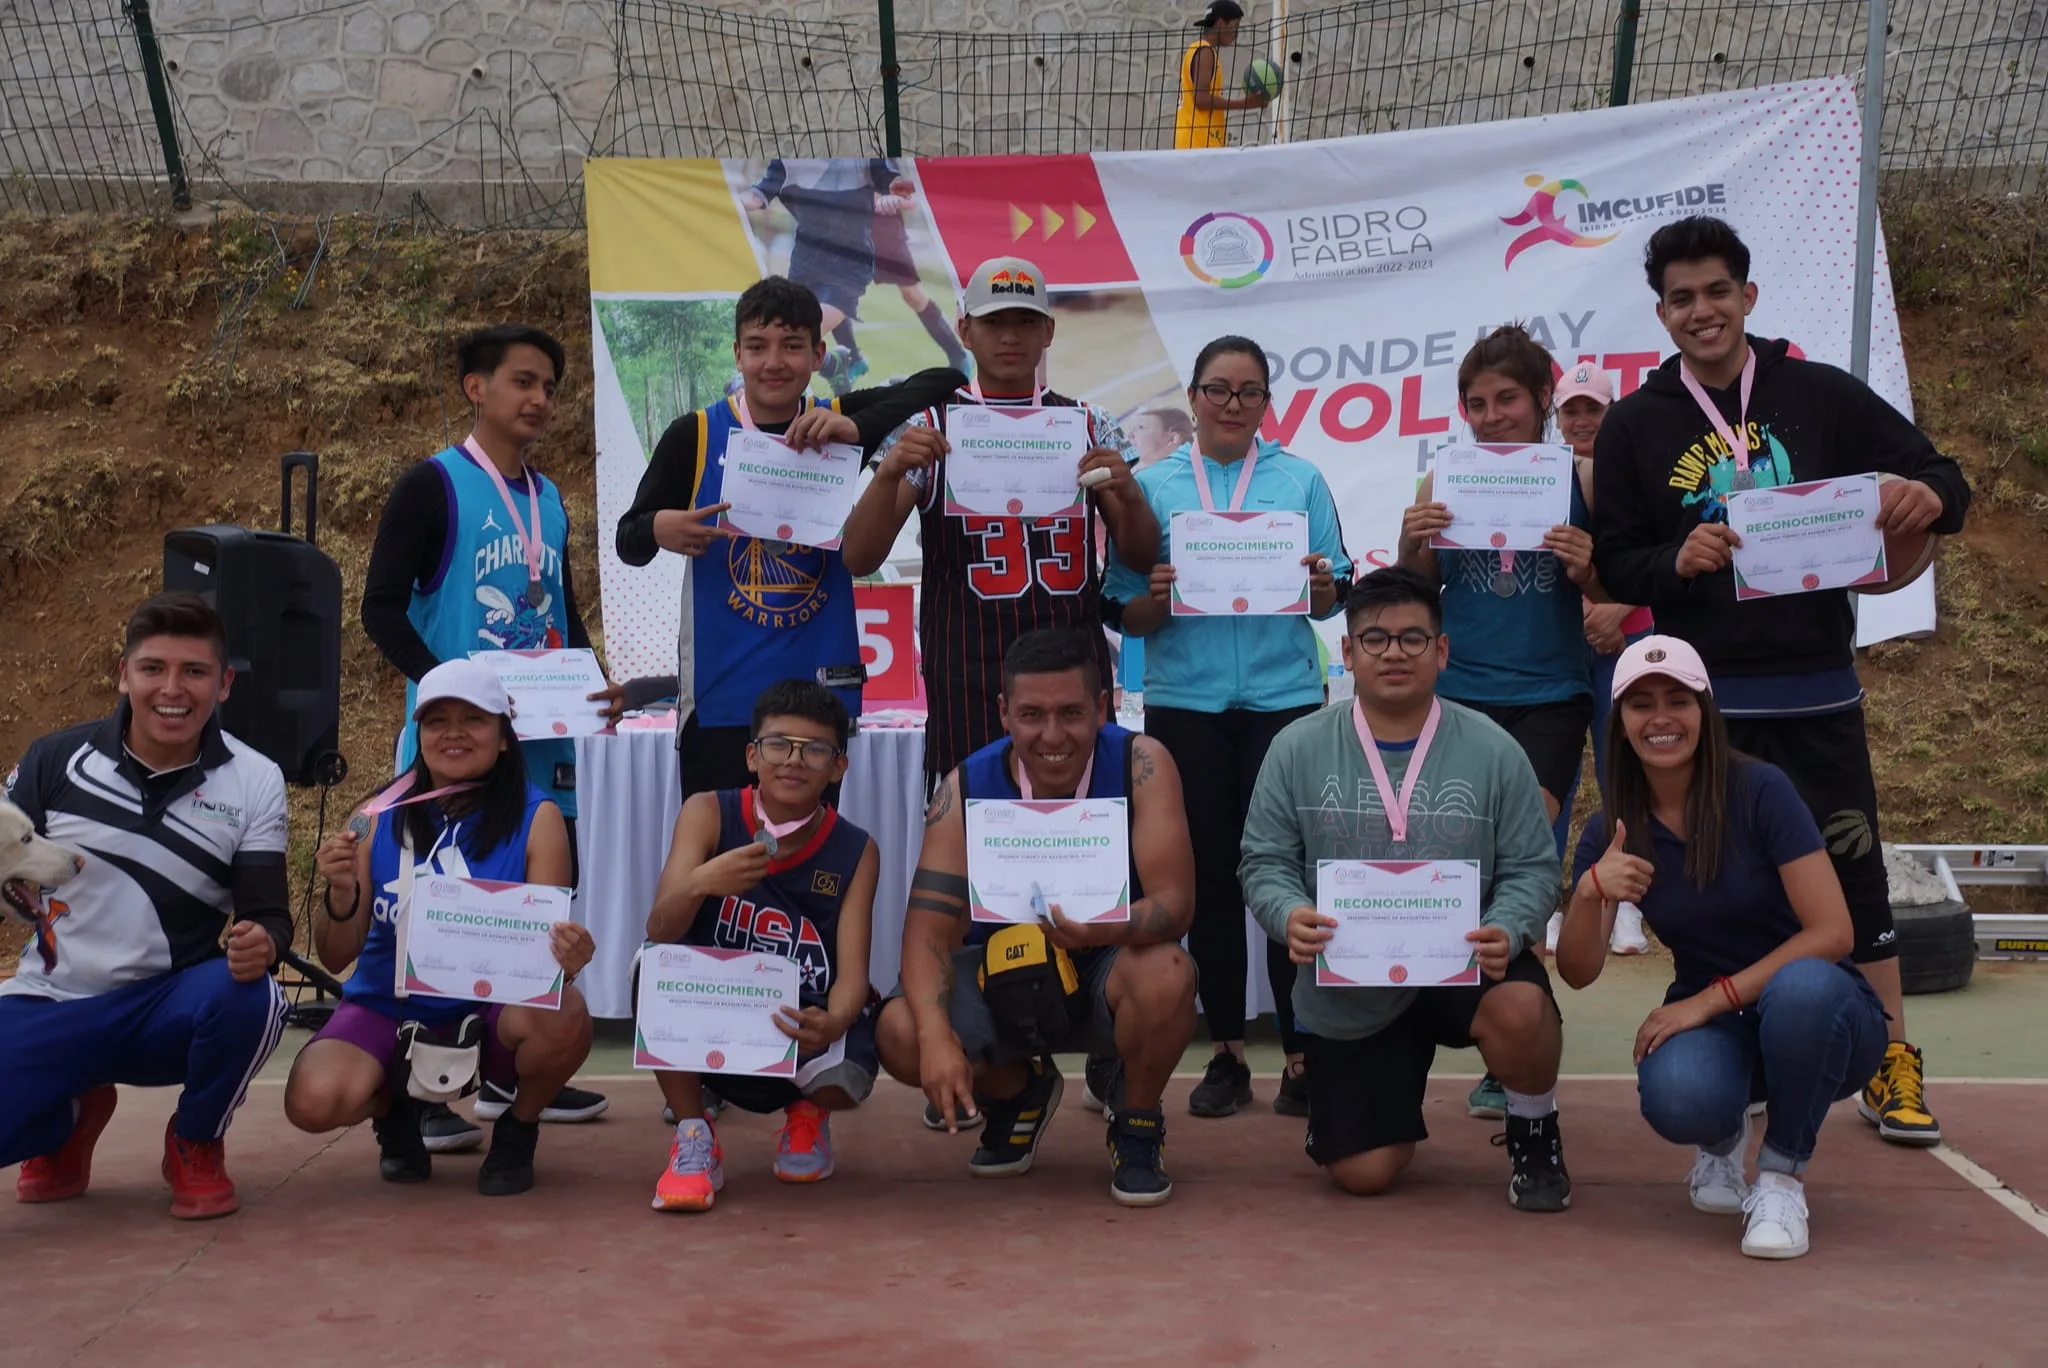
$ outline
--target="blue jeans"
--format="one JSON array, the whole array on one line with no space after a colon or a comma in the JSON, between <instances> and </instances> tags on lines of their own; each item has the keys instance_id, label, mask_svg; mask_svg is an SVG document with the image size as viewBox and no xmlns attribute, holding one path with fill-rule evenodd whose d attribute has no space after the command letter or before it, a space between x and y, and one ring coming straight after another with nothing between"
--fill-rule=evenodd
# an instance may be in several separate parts
<instances>
[{"instance_id":1,"label":"blue jeans","mask_svg":"<svg viewBox=\"0 0 2048 1368\"><path fill-rule=\"evenodd\" d=\"M1811 1157L1820 1127L1833 1103L1857 1092L1876 1071L1886 1046L1885 1013L1865 979L1841 965L1816 959L1798 959L1777 970L1756 1005L1669 1038L1637 1067L1642 1117L1664 1139L1726 1155L1741 1136L1746 1106L1756 1098L1770 1102L1759 1168L1800 1175Z\"/></svg>"},{"instance_id":2,"label":"blue jeans","mask_svg":"<svg viewBox=\"0 0 2048 1368\"><path fill-rule=\"evenodd\" d=\"M253 1079L281 1039L287 1006L275 980L268 976L242 984L231 979L225 958L213 958L193 966L131 983L88 998L58 1001L16 993L0 997L0 1167L56 1151L70 1135L75 1121L73 1100L94 1087L112 1083L149 1087L184 1085L176 1117L176 1135L191 1142L220 1140Z\"/></svg>"}]
</instances>

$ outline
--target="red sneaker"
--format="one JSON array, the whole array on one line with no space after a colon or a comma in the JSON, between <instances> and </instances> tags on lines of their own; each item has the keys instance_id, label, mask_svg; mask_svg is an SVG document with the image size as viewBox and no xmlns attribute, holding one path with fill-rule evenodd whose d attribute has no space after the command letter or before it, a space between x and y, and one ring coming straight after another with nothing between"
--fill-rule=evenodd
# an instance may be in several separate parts
<instances>
[{"instance_id":1,"label":"red sneaker","mask_svg":"<svg viewBox=\"0 0 2048 1368\"><path fill-rule=\"evenodd\" d=\"M17 1176L17 1201L24 1203L41 1203L68 1200L82 1195L88 1188L94 1147L115 1109L118 1097L115 1086L102 1084L79 1097L79 1112L74 1129L63 1145L53 1153L23 1161Z\"/></svg>"},{"instance_id":2,"label":"red sneaker","mask_svg":"<svg viewBox=\"0 0 2048 1368\"><path fill-rule=\"evenodd\" d=\"M239 1204L234 1185L224 1171L224 1146L222 1142L193 1142L175 1136L175 1114L167 1126L162 1173L174 1192L170 1214L175 1219L196 1220L225 1216L238 1210Z\"/></svg>"}]
</instances>

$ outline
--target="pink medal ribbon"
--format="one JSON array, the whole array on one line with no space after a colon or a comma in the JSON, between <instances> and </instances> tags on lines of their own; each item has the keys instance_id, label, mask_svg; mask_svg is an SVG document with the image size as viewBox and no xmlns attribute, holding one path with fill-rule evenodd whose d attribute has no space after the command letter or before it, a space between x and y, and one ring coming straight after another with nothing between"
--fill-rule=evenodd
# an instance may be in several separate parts
<instances>
[{"instance_id":1,"label":"pink medal ribbon","mask_svg":"<svg viewBox=\"0 0 2048 1368\"><path fill-rule=\"evenodd\" d=\"M967 387L975 403L982 406L992 406L979 384L978 378L971 378ZM1044 396L1049 391L1044 387L1035 385L1028 406L1033 408L1041 407ZM1004 404L1008 407L1020 405Z\"/></svg>"},{"instance_id":2,"label":"pink medal ribbon","mask_svg":"<svg viewBox=\"0 0 2048 1368\"><path fill-rule=\"evenodd\" d=\"M1231 512L1240 511L1248 493L1259 454L1256 439L1242 461L1240 472L1228 508ZM1197 441L1190 441L1190 452L1194 467L1195 483L1203 511L1216 511L1204 456Z\"/></svg>"},{"instance_id":3,"label":"pink medal ribbon","mask_svg":"<svg viewBox=\"0 0 2048 1368\"><path fill-rule=\"evenodd\" d=\"M744 429L751 431L760 431L752 416L743 390L731 396L733 408ZM796 417L799 416L815 405L808 395L800 396Z\"/></svg>"},{"instance_id":4,"label":"pink medal ribbon","mask_svg":"<svg viewBox=\"0 0 2048 1368\"><path fill-rule=\"evenodd\" d=\"M1014 743L1012 748L1016 761L1016 778L1022 800L1032 800L1034 796L1033 787L1020 755L1015 755ZM1075 791L1074 799L1087 799L1092 780L1094 753L1091 747L1089 759L1080 777Z\"/></svg>"},{"instance_id":5,"label":"pink medal ribbon","mask_svg":"<svg viewBox=\"0 0 2048 1368\"><path fill-rule=\"evenodd\" d=\"M752 842L764 846L771 860L778 856L781 840L805 827L816 817L820 809L816 807L799 819L779 823L771 821L766 814L757 785L754 791L754 811L758 826Z\"/></svg>"},{"instance_id":6,"label":"pink medal ribbon","mask_svg":"<svg viewBox=\"0 0 2048 1368\"><path fill-rule=\"evenodd\" d=\"M1392 786L1387 769L1360 703L1353 699L1352 719L1384 808L1393 843L1406 843L1410 804L1428 751L1441 718L1441 704L1433 699L1426 721L1417 738L1398 795Z\"/></svg>"},{"instance_id":7,"label":"pink medal ribbon","mask_svg":"<svg viewBox=\"0 0 2048 1368\"><path fill-rule=\"evenodd\" d=\"M1734 490L1749 490L1755 487L1754 476L1750 473L1746 417L1756 370L1756 352L1750 347L1741 373L1738 420L1739 431L1731 430L1725 418L1681 358L1678 370L1682 382L1731 452L1737 469L1731 483Z\"/></svg>"},{"instance_id":8,"label":"pink medal ribbon","mask_svg":"<svg viewBox=\"0 0 2048 1368\"><path fill-rule=\"evenodd\" d=\"M521 521L518 509L507 482L495 463L482 449L472 434L464 439L463 448L488 476L501 499L520 537L529 573L529 583L525 592L526 602L538 612L545 598L541 577L542 555L540 505L538 494L538 479L529 469L524 473L527 481L530 525Z\"/></svg>"},{"instance_id":9,"label":"pink medal ribbon","mask_svg":"<svg viewBox=\"0 0 2048 1368\"><path fill-rule=\"evenodd\" d=\"M422 794L407 796L415 781L415 775L409 772L363 804L350 819L346 829L360 840L369 836L374 818L392 809L482 787L479 782L466 782L444 786Z\"/></svg>"}]
</instances>

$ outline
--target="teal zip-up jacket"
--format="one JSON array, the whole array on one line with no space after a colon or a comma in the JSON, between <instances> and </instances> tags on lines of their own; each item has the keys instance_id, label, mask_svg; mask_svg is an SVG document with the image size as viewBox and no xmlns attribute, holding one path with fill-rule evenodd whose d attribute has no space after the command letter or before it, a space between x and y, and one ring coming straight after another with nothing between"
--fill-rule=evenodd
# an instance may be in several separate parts
<instances>
[{"instance_id":1,"label":"teal zip-up jacket","mask_svg":"<svg viewBox=\"0 0 2048 1368\"><path fill-rule=\"evenodd\" d=\"M1322 704L1325 681L1315 631L1306 616L1263 616L1243 618L1171 617L1146 639L1143 689L1147 705L1214 713L1232 710L1271 711ZM1327 618L1342 612L1343 586L1353 575L1332 494L1321 473L1311 462L1285 451L1278 443L1262 440L1243 509L1307 512L1312 551L1329 559L1340 590ZM1161 563L1170 561L1171 514L1202 509L1191 446L1185 445L1135 477L1161 528ZM1120 606L1148 595L1150 581L1123 564L1112 543L1103 597ZM1218 509L1229 508L1243 464L1223 465L1203 457L1212 499Z\"/></svg>"}]
</instances>

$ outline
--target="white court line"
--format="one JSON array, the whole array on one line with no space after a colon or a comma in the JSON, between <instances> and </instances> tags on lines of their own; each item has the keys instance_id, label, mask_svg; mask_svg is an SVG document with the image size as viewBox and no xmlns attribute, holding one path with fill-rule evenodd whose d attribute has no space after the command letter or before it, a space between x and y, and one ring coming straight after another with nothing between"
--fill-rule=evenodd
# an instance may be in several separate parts
<instances>
[{"instance_id":1,"label":"white court line","mask_svg":"<svg viewBox=\"0 0 2048 1368\"><path fill-rule=\"evenodd\" d=\"M1932 1147L1933 1156L2043 1236L2048 1236L2048 1214L2019 1193L2006 1186L2002 1180L1958 1151L1944 1143Z\"/></svg>"}]
</instances>

